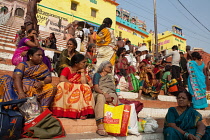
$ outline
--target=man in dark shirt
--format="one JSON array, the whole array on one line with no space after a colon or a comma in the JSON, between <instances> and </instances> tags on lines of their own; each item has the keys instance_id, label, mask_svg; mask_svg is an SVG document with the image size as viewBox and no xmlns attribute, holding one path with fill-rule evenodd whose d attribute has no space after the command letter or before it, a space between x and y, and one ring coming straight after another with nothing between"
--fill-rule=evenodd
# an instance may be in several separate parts
<instances>
[{"instance_id":1,"label":"man in dark shirt","mask_svg":"<svg viewBox=\"0 0 210 140\"><path fill-rule=\"evenodd\" d=\"M183 52L180 52L180 61L181 73L183 81L182 85L183 83L183 87L186 87L187 85L188 74L187 65L187 61L185 57L184 56Z\"/></svg>"}]
</instances>

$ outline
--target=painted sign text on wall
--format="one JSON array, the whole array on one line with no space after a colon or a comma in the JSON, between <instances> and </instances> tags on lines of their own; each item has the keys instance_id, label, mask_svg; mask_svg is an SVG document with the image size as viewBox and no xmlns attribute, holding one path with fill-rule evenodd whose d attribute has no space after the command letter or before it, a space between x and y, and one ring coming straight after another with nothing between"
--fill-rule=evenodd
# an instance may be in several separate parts
<instances>
[{"instance_id":1,"label":"painted sign text on wall","mask_svg":"<svg viewBox=\"0 0 210 140\"><path fill-rule=\"evenodd\" d=\"M170 43L170 40L166 40L162 42L159 42L159 45L162 45Z\"/></svg>"},{"instance_id":2,"label":"painted sign text on wall","mask_svg":"<svg viewBox=\"0 0 210 140\"><path fill-rule=\"evenodd\" d=\"M122 27L123 26L118 26L118 28L127 32L132 33L132 31Z\"/></svg>"}]
</instances>

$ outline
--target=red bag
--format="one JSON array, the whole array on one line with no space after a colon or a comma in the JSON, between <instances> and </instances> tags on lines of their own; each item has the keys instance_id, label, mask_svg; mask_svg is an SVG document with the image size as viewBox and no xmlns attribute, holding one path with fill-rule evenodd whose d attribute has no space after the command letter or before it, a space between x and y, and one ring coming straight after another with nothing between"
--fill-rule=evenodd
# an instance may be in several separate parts
<instances>
[{"instance_id":1,"label":"red bag","mask_svg":"<svg viewBox=\"0 0 210 140\"><path fill-rule=\"evenodd\" d=\"M32 121L24 126L22 136L24 138L38 138L43 139L58 138L63 137L65 136L65 132L61 122L60 121L60 120L53 116L52 117L52 112L48 109L47 109L43 112L37 117Z\"/></svg>"},{"instance_id":2,"label":"red bag","mask_svg":"<svg viewBox=\"0 0 210 140\"><path fill-rule=\"evenodd\" d=\"M142 103L139 101L132 100L131 102L131 100L127 100L127 99L122 98L118 100L120 101L120 102L124 104L130 104L134 103L135 105L136 113L138 114L143 108L143 103Z\"/></svg>"},{"instance_id":3,"label":"red bag","mask_svg":"<svg viewBox=\"0 0 210 140\"><path fill-rule=\"evenodd\" d=\"M127 136L128 130L129 121L130 117L131 106L130 105L126 105L125 104L122 118L121 131L120 136Z\"/></svg>"}]
</instances>

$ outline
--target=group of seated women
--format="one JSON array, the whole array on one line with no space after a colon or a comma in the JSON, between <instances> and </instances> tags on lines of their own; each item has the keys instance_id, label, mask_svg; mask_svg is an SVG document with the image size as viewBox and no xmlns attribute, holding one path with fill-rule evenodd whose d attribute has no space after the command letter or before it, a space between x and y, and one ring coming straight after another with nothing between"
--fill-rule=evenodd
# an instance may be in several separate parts
<instances>
[{"instance_id":1,"label":"group of seated women","mask_svg":"<svg viewBox=\"0 0 210 140\"><path fill-rule=\"evenodd\" d=\"M67 66L62 69L60 75L60 83L56 86L52 84L52 80L51 73L47 65L43 62L43 58L44 54L42 49L38 47L31 47L27 52L27 61L19 63L16 67L13 73L13 76L5 75L0 78L0 102L5 102L7 101L20 99L33 96L37 96L37 98L41 105L43 109L49 108L52 110L53 114L59 117L66 117L76 119L85 119L89 116L95 115L97 121L98 127L97 133L100 135L107 135L104 129L103 124L103 111L104 103L111 103L117 105L119 102L117 96L115 92L114 80L107 74L111 73L113 68L110 62L106 61L101 64L100 67L95 75L93 80L95 84L93 84L91 79L86 72L86 64L87 60L83 54L76 53L70 58L66 59L70 60ZM68 53L69 54L74 46L73 41L69 40L68 45L69 45L68 49L63 51L63 52L67 51L65 57L69 57ZM97 101L95 104L95 100Z\"/></svg>"}]
</instances>

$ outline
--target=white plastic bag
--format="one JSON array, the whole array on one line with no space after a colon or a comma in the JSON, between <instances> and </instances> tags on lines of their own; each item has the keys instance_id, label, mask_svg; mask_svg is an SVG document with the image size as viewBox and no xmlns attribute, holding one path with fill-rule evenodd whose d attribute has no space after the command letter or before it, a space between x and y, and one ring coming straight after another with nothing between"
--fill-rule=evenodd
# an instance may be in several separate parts
<instances>
[{"instance_id":1,"label":"white plastic bag","mask_svg":"<svg viewBox=\"0 0 210 140\"><path fill-rule=\"evenodd\" d=\"M131 106L130 121L129 119L128 133L130 134L137 135L137 136L141 134L138 132L138 125L137 116L135 108L135 104L134 103L129 105L131 105Z\"/></svg>"},{"instance_id":2,"label":"white plastic bag","mask_svg":"<svg viewBox=\"0 0 210 140\"><path fill-rule=\"evenodd\" d=\"M157 121L152 118L152 117L148 115L145 119L147 121L145 125L144 132L147 133L153 133L157 130L158 126Z\"/></svg>"}]
</instances>

